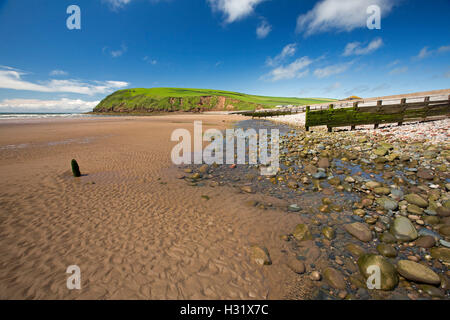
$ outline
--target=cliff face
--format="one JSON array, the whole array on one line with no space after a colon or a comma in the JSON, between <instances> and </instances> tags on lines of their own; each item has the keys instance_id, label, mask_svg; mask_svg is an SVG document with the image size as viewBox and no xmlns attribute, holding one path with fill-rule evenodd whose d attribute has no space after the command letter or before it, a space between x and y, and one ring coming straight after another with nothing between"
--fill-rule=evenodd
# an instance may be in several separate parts
<instances>
[{"instance_id":1,"label":"cliff face","mask_svg":"<svg viewBox=\"0 0 450 320\"><path fill-rule=\"evenodd\" d=\"M124 113L136 113L159 112L170 112L179 111L192 112L215 111L229 111L246 109L250 110L262 107L261 105L246 102L222 96L211 96L167 97L161 99L145 96L134 96L117 98L114 94L104 99L94 110L94 112L103 113L109 112Z\"/></svg>"}]
</instances>

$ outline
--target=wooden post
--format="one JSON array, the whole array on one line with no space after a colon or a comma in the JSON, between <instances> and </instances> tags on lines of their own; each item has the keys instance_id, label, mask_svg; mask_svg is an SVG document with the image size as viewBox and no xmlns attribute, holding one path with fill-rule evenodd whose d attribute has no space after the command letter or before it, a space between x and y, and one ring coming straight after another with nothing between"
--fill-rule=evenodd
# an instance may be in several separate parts
<instances>
[{"instance_id":1,"label":"wooden post","mask_svg":"<svg viewBox=\"0 0 450 320\"><path fill-rule=\"evenodd\" d=\"M378 106L377 112L379 112L379 114L382 110L382 100L378 100L377 103L377 108ZM378 129L379 125L380 124L376 123L374 125L374 129Z\"/></svg>"},{"instance_id":2,"label":"wooden post","mask_svg":"<svg viewBox=\"0 0 450 320\"><path fill-rule=\"evenodd\" d=\"M402 120L403 118L406 107L406 98L402 98L401 100L401 104L403 107L401 113L402 111ZM398 121L398 126L402 126L403 122L401 120L399 123Z\"/></svg>"},{"instance_id":3,"label":"wooden post","mask_svg":"<svg viewBox=\"0 0 450 320\"><path fill-rule=\"evenodd\" d=\"M358 106L359 102L354 102L353 104L353 108L354 112L358 112L359 110ZM354 125L351 126L351 131L355 130L356 126Z\"/></svg>"},{"instance_id":4,"label":"wooden post","mask_svg":"<svg viewBox=\"0 0 450 320\"><path fill-rule=\"evenodd\" d=\"M305 129L308 133L309 131L309 126L306 125L307 123L308 118L308 114L310 110L310 106L306 106L306 108L305 113L306 111L305 117Z\"/></svg>"},{"instance_id":5,"label":"wooden post","mask_svg":"<svg viewBox=\"0 0 450 320\"><path fill-rule=\"evenodd\" d=\"M429 108L430 97L428 96L424 98L424 116L423 121L425 121L427 117Z\"/></svg>"}]
</instances>

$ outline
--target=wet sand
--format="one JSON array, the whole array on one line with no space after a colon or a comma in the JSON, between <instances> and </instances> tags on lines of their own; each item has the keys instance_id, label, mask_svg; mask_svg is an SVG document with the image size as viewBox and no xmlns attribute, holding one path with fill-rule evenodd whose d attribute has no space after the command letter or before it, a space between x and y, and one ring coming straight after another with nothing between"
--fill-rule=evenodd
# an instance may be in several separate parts
<instances>
[{"instance_id":1,"label":"wet sand","mask_svg":"<svg viewBox=\"0 0 450 320\"><path fill-rule=\"evenodd\" d=\"M243 118L227 115L175 115L171 116L92 118L38 121L0 122L0 176L3 184L0 190L0 299L283 299L295 291L295 298L309 298L311 284L300 282L282 261L288 257L279 236L303 221L299 215L286 213L285 204L274 198L275 209L265 211L244 204L257 196L238 193L231 188L187 187L185 182L176 178L180 170L170 163L170 152L175 143L169 141L172 130L179 128L193 129L193 120L203 120L203 129L214 128L222 129ZM261 267L251 261L250 248L254 243L269 248L274 265ZM68 290L66 268L70 265L77 265L81 268L82 290ZM70 162L73 157L77 160L84 175L78 179L71 177ZM201 195L207 195L211 200L203 200Z\"/></svg>"}]
</instances>

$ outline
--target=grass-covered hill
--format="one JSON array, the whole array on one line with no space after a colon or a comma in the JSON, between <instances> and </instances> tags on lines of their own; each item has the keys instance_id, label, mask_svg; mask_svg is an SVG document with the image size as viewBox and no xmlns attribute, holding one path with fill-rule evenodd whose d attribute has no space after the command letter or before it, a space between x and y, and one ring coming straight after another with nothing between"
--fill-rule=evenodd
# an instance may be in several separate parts
<instances>
[{"instance_id":1,"label":"grass-covered hill","mask_svg":"<svg viewBox=\"0 0 450 320\"><path fill-rule=\"evenodd\" d=\"M108 96L104 99L92 110L97 113L136 113L159 112L186 111L214 111L253 110L263 108L270 108L279 105L303 105L333 101L329 99L289 98L250 95L234 92L204 89L162 88L155 88L147 89L142 88L119 90Z\"/></svg>"}]
</instances>

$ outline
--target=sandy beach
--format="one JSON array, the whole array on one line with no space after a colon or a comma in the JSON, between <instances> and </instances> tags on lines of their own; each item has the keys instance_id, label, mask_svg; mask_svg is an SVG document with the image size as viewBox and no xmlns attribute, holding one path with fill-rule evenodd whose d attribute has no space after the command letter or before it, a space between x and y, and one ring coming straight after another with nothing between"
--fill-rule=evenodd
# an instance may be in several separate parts
<instances>
[{"instance_id":1,"label":"sandy beach","mask_svg":"<svg viewBox=\"0 0 450 320\"><path fill-rule=\"evenodd\" d=\"M0 122L0 175L4 183L0 191L0 298L5 299L417 299L448 298L449 209L448 142L448 120L410 124L400 127L332 132L320 129L310 133L271 121L251 120L237 115L199 114L182 114L150 117L91 117L58 119L6 120ZM230 166L173 165L169 156L176 142L169 141L173 130L183 128L192 132L196 120L203 120L203 130L213 128L221 130L235 126L277 128L283 131L281 139L281 169L276 176L260 176L258 168L246 165ZM367 290L363 265L375 259L392 281L383 284L388 290ZM80 266L81 273L81 290L68 290L66 268L72 265ZM78 161L83 177L72 177L70 161L74 158ZM420 264L425 268L423 273L414 274ZM411 268L401 272L402 263ZM268 259L271 265L260 265Z\"/></svg>"},{"instance_id":2,"label":"sandy beach","mask_svg":"<svg viewBox=\"0 0 450 320\"><path fill-rule=\"evenodd\" d=\"M297 215L286 215L284 204L280 203L280 210L263 211L245 205L246 201L257 196L237 193L227 187L215 188L204 187L188 188L176 176L179 171L170 161L170 151L175 143L170 141L170 133L177 128L192 129L194 120L203 120L204 128L212 127L222 129L241 118L237 116L211 115L94 118L4 122L0 123L0 174L3 186L0 190L0 299L278 299L289 296L289 287L295 285L295 274L288 272L286 265L278 263L264 268L251 262L249 249L254 243L268 247L275 262L285 259L279 235L303 220ZM76 264L81 268L82 289L69 291L66 286L66 267ZM73 178L70 171L70 160L76 158L84 175L78 179ZM306 284L294 294L309 294ZM210 197L209 201L202 200L202 194Z\"/></svg>"}]
</instances>

